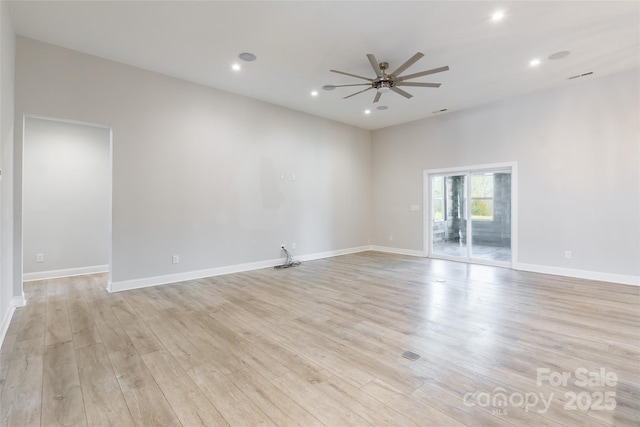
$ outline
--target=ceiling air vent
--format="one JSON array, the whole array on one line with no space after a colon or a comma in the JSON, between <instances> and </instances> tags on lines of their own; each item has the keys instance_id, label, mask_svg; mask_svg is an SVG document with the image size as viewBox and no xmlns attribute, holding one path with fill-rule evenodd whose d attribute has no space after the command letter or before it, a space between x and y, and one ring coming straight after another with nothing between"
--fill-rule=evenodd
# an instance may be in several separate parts
<instances>
[{"instance_id":1,"label":"ceiling air vent","mask_svg":"<svg viewBox=\"0 0 640 427\"><path fill-rule=\"evenodd\" d=\"M573 76L572 76L568 78L569 80L591 75L594 73L592 72L588 72L586 73L580 74Z\"/></svg>"}]
</instances>

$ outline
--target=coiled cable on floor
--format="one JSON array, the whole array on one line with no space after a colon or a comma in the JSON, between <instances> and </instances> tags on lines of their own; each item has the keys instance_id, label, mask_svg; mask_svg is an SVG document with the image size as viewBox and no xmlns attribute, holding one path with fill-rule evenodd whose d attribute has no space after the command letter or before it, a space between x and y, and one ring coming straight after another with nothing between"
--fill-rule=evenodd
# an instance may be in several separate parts
<instances>
[{"instance_id":1,"label":"coiled cable on floor","mask_svg":"<svg viewBox=\"0 0 640 427\"><path fill-rule=\"evenodd\" d=\"M283 264L275 266L274 268L277 269L282 269L286 268L293 267L300 265L301 263L300 261L296 261L290 253L286 248L282 247L281 250L285 252L286 258L285 262Z\"/></svg>"}]
</instances>

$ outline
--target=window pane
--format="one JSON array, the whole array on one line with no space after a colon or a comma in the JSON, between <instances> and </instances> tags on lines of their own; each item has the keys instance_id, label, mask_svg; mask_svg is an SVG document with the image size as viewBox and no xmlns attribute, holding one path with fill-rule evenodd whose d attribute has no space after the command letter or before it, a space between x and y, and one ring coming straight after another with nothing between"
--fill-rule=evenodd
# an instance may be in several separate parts
<instances>
[{"instance_id":1,"label":"window pane","mask_svg":"<svg viewBox=\"0 0 640 427\"><path fill-rule=\"evenodd\" d=\"M482 173L480 174L475 174L471 176L471 218L475 220L493 220L493 209L494 187L494 173Z\"/></svg>"},{"instance_id":2,"label":"window pane","mask_svg":"<svg viewBox=\"0 0 640 427\"><path fill-rule=\"evenodd\" d=\"M493 174L482 174L478 175L471 175L471 198L493 198L493 186L494 180Z\"/></svg>"},{"instance_id":3,"label":"window pane","mask_svg":"<svg viewBox=\"0 0 640 427\"><path fill-rule=\"evenodd\" d=\"M432 194L439 183L441 198L432 198L433 221L431 225L432 229L432 253L449 257L467 257L467 213L468 205L467 192L469 185L466 174L431 177Z\"/></svg>"},{"instance_id":4,"label":"window pane","mask_svg":"<svg viewBox=\"0 0 640 427\"><path fill-rule=\"evenodd\" d=\"M481 173L472 174L472 180L476 177L476 193L485 197L472 197L471 204L472 217L471 226L471 258L506 263L511 262L511 174L507 172L493 172L491 183L492 193L482 191L487 189L489 184L481 182L492 176Z\"/></svg>"},{"instance_id":5,"label":"window pane","mask_svg":"<svg viewBox=\"0 0 640 427\"><path fill-rule=\"evenodd\" d=\"M441 221L444 219L443 210L443 200L441 199L433 199L433 220L436 221Z\"/></svg>"},{"instance_id":6,"label":"window pane","mask_svg":"<svg viewBox=\"0 0 640 427\"><path fill-rule=\"evenodd\" d=\"M476 198L472 199L471 208L472 219L489 220L493 220L493 199L480 199Z\"/></svg>"},{"instance_id":7,"label":"window pane","mask_svg":"<svg viewBox=\"0 0 640 427\"><path fill-rule=\"evenodd\" d=\"M433 198L436 199L440 199L442 198L443 188L443 177L434 177L432 181L433 194Z\"/></svg>"}]
</instances>

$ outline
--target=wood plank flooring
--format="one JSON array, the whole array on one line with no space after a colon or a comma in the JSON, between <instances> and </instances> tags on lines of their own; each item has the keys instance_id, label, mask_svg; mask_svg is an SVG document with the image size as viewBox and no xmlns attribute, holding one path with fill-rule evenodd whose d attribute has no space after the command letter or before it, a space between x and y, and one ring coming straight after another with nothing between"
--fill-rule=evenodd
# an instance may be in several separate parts
<instances>
[{"instance_id":1,"label":"wood plank flooring","mask_svg":"<svg viewBox=\"0 0 640 427\"><path fill-rule=\"evenodd\" d=\"M16 310L0 353L0 421L6 426L180 426L400 426L525 425L638 426L640 422L640 288L437 260L368 252L309 262L286 270L267 269L112 294L105 292L106 275L93 275L24 283L27 305ZM401 357L406 350L421 355L415 362Z\"/></svg>"}]
</instances>

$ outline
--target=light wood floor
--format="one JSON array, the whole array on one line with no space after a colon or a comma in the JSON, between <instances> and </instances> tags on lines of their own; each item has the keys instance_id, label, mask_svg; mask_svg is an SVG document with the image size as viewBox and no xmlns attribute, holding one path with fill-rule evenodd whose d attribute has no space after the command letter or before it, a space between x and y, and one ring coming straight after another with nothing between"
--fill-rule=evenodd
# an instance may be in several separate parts
<instances>
[{"instance_id":1,"label":"light wood floor","mask_svg":"<svg viewBox=\"0 0 640 427\"><path fill-rule=\"evenodd\" d=\"M25 283L27 306L16 311L0 353L1 417L2 425L226 426L275 425L320 426L377 425L409 426L456 425L638 425L640 421L640 288L515 271L492 267L369 252L310 262L285 270L269 269L112 294L105 292L106 276L96 275ZM584 368L592 377L603 372L618 376L604 385L576 385L578 368ZM538 367L553 375L568 372L567 385L553 386L546 380L537 383ZM401 356L406 350L422 356L414 362ZM602 409L610 399L614 392L615 410ZM552 402L547 409L539 398Z\"/></svg>"}]
</instances>

